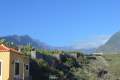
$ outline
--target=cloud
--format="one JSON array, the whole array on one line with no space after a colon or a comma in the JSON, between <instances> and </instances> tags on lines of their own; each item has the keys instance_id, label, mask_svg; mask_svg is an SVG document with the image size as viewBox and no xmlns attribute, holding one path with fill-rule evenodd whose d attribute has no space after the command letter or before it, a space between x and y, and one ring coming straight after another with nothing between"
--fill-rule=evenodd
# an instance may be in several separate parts
<instances>
[{"instance_id":1,"label":"cloud","mask_svg":"<svg viewBox=\"0 0 120 80\"><path fill-rule=\"evenodd\" d=\"M109 40L110 36L108 35L99 35L91 38L89 38L85 40L75 42L77 43L73 45L73 48L78 49L92 48L96 48L104 44Z\"/></svg>"}]
</instances>

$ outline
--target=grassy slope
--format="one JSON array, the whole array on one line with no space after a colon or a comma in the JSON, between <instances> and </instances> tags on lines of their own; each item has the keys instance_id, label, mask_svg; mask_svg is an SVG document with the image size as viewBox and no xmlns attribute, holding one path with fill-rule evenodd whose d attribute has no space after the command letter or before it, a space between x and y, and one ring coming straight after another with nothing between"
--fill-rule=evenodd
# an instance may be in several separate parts
<instances>
[{"instance_id":1,"label":"grassy slope","mask_svg":"<svg viewBox=\"0 0 120 80\"><path fill-rule=\"evenodd\" d=\"M109 66L108 62L101 56L96 56L96 60L89 60L90 62L88 65L87 67L87 65L85 66L81 69L81 68L77 70L74 74L79 78L79 77L84 79L85 80L114 80L117 78L113 78L115 77L111 74L111 70L109 70L108 66L109 68ZM107 73L104 77L99 78L98 76L98 72L101 70L107 70L108 71L108 75ZM82 79L77 79L80 80Z\"/></svg>"},{"instance_id":2,"label":"grassy slope","mask_svg":"<svg viewBox=\"0 0 120 80\"><path fill-rule=\"evenodd\" d=\"M109 66L109 69L116 78L120 78L120 54L105 54L104 57L108 62Z\"/></svg>"}]
</instances>

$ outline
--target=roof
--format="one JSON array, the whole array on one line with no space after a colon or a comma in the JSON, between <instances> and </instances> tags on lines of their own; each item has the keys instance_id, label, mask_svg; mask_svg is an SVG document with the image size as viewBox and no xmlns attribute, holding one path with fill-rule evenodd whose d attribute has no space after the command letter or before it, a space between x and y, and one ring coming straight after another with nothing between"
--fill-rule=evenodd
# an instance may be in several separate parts
<instances>
[{"instance_id":1,"label":"roof","mask_svg":"<svg viewBox=\"0 0 120 80\"><path fill-rule=\"evenodd\" d=\"M8 52L13 51L11 52L20 53L18 51L12 48L10 48L6 46L3 44L1 44L0 47L0 52Z\"/></svg>"}]
</instances>

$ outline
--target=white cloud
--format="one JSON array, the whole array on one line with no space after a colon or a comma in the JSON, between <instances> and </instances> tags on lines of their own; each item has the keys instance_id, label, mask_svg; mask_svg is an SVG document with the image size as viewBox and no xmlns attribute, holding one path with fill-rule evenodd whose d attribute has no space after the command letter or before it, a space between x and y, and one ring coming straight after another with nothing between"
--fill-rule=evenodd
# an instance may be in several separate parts
<instances>
[{"instance_id":1,"label":"white cloud","mask_svg":"<svg viewBox=\"0 0 120 80\"><path fill-rule=\"evenodd\" d=\"M73 45L73 48L78 49L91 48L96 48L102 45L107 41L109 41L107 40L111 37L108 35L101 35L97 36L94 37L90 38L89 38L85 40L75 42L77 43Z\"/></svg>"}]
</instances>

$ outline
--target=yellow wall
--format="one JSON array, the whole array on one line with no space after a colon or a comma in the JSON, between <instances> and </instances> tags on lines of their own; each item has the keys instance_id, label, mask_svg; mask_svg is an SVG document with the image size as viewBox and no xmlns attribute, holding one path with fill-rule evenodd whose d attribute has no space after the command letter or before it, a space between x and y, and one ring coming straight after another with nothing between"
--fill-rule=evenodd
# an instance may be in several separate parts
<instances>
[{"instance_id":1,"label":"yellow wall","mask_svg":"<svg viewBox=\"0 0 120 80\"><path fill-rule=\"evenodd\" d=\"M9 54L10 55L9 53L11 52L0 52L0 60L2 60L2 80L9 80L9 70L10 72L9 68L10 66L9 67L10 63L9 65L10 58Z\"/></svg>"},{"instance_id":2,"label":"yellow wall","mask_svg":"<svg viewBox=\"0 0 120 80\"><path fill-rule=\"evenodd\" d=\"M2 80L13 80L14 78L14 63L15 61L19 61L20 63L20 77L23 78L23 74L24 76L25 77L29 77L29 71L25 69L25 65L24 67L25 64L29 64L29 58L23 55L17 54L19 53L9 52L0 52L0 60L2 60ZM23 73L23 67L24 68L24 75Z\"/></svg>"}]
</instances>

